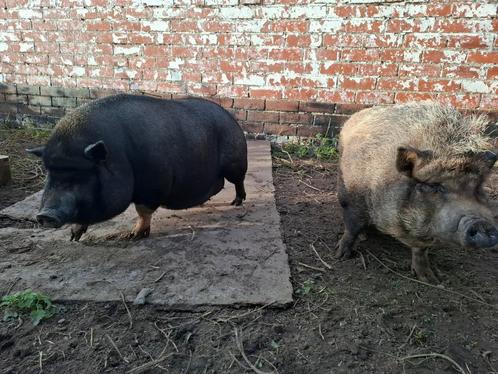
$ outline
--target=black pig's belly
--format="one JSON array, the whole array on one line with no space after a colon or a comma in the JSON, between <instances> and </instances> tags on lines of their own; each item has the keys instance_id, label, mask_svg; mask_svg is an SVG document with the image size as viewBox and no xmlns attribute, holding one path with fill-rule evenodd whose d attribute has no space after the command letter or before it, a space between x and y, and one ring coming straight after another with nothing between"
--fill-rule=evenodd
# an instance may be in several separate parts
<instances>
[{"instance_id":1,"label":"black pig's belly","mask_svg":"<svg viewBox=\"0 0 498 374\"><path fill-rule=\"evenodd\" d=\"M200 205L204 203L219 192L223 188L224 184L224 178L220 178L214 182L214 184L198 190L190 192L185 190L179 191L176 193L173 192L170 196L165 202L161 203L161 206L165 208L174 210L185 209L193 207Z\"/></svg>"}]
</instances>

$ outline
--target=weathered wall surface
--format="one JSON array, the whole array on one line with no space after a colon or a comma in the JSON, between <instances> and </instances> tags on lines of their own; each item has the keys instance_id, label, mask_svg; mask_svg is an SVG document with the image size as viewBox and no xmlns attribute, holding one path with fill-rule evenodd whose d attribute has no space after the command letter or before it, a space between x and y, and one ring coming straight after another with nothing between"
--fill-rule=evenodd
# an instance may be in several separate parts
<instances>
[{"instance_id":1,"label":"weathered wall surface","mask_svg":"<svg viewBox=\"0 0 498 374\"><path fill-rule=\"evenodd\" d=\"M498 25L496 1L454 1L282 0L0 0L0 81L6 84L0 91L0 112L19 115L34 114L56 117L85 101L113 90L146 92L168 97L189 94L215 98L233 111L248 131L284 134L310 134L341 123L348 112L369 105L428 99L437 99L462 109L498 112Z\"/></svg>"}]
</instances>

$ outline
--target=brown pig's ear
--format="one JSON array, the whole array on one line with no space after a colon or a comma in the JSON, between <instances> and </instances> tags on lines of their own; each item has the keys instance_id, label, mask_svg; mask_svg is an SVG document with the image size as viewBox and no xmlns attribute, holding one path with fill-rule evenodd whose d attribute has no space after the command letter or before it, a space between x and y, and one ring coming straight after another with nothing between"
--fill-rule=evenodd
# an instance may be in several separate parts
<instances>
[{"instance_id":1,"label":"brown pig's ear","mask_svg":"<svg viewBox=\"0 0 498 374\"><path fill-rule=\"evenodd\" d=\"M107 156L107 149L104 142L103 141L99 141L97 142L89 145L85 148L84 153L86 158L92 161L97 162L101 162L106 160Z\"/></svg>"},{"instance_id":2,"label":"brown pig's ear","mask_svg":"<svg viewBox=\"0 0 498 374\"><path fill-rule=\"evenodd\" d=\"M430 159L432 155L432 151L422 151L412 147L399 147L397 155L396 164L397 170L401 173L409 177L413 176L415 168L420 166Z\"/></svg>"},{"instance_id":3,"label":"brown pig's ear","mask_svg":"<svg viewBox=\"0 0 498 374\"><path fill-rule=\"evenodd\" d=\"M490 169L494 166L496 162L498 157L494 152L490 151L484 151L477 154L489 167Z\"/></svg>"}]
</instances>

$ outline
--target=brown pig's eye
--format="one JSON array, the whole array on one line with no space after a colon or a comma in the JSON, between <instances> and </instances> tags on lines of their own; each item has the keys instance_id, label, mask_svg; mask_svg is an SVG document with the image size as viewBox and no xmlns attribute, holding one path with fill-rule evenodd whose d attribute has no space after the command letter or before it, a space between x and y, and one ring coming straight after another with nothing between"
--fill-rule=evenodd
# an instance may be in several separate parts
<instances>
[{"instance_id":1,"label":"brown pig's eye","mask_svg":"<svg viewBox=\"0 0 498 374\"><path fill-rule=\"evenodd\" d=\"M437 183L418 183L416 187L418 191L425 193L442 193L446 192L446 191L445 187L441 184Z\"/></svg>"}]
</instances>

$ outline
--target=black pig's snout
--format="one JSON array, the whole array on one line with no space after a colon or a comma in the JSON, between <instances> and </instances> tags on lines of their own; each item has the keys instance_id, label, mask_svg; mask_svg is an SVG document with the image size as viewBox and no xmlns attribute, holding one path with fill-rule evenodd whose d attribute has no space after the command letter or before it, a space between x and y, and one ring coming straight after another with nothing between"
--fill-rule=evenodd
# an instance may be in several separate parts
<instances>
[{"instance_id":1,"label":"black pig's snout","mask_svg":"<svg viewBox=\"0 0 498 374\"><path fill-rule=\"evenodd\" d=\"M478 248L487 248L495 246L498 242L498 231L496 227L491 223L487 221L482 220L478 220L470 223L467 227L465 234L465 244L467 247Z\"/></svg>"},{"instance_id":2,"label":"black pig's snout","mask_svg":"<svg viewBox=\"0 0 498 374\"><path fill-rule=\"evenodd\" d=\"M58 228L62 226L63 225L63 221L62 220L56 212L52 210L42 210L36 217L37 222L43 226L46 227Z\"/></svg>"}]
</instances>

